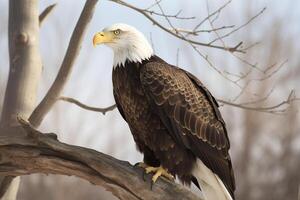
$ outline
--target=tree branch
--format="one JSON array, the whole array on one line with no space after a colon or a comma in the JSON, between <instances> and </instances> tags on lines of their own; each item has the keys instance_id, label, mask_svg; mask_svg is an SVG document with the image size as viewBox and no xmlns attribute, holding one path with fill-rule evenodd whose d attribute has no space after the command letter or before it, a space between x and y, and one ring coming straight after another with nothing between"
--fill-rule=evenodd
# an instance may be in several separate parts
<instances>
[{"instance_id":1,"label":"tree branch","mask_svg":"<svg viewBox=\"0 0 300 200\"><path fill-rule=\"evenodd\" d=\"M285 108L281 109L284 105L289 105L293 102L300 101L300 98L295 97L295 92L292 90L288 96L286 100L283 101L272 106L261 107L253 106L247 106L247 104L252 104L260 102L258 101L266 100L269 95L257 101L244 103L235 103L230 101L219 99L217 99L217 101L223 104L235 107L242 109L255 111L273 114L277 114L282 113L287 110ZM65 101L71 103L73 103L78 106L82 108L90 111L99 112L105 115L107 111L108 112L113 110L116 108L116 104L114 104L110 106L104 108L92 107L82 103L77 100L73 98L67 97L60 97L59 100Z\"/></svg>"},{"instance_id":2,"label":"tree branch","mask_svg":"<svg viewBox=\"0 0 300 200\"><path fill-rule=\"evenodd\" d=\"M151 175L145 175L146 181L143 180L143 169L134 167L127 162L118 160L110 156L91 149L66 144L62 143L55 139L39 132L31 127L28 123L20 119L21 126L11 131L18 132L19 137L9 137L4 135L0 135L0 175L11 175L16 176L37 173L72 175L85 179L93 184L101 186L113 193L117 197L122 200L147 200L158 199L171 200L175 199L196 200L202 200L181 185L163 178L159 179L155 184L151 191L150 186Z\"/></svg>"},{"instance_id":3,"label":"tree branch","mask_svg":"<svg viewBox=\"0 0 300 200\"><path fill-rule=\"evenodd\" d=\"M229 36L238 31L249 24L253 21L258 17L263 14L266 9L266 7L265 7L261 10L258 13L252 17L247 21L241 25L229 32L221 36L219 36L214 39L210 42L207 44L211 44L221 39L223 39Z\"/></svg>"},{"instance_id":4,"label":"tree branch","mask_svg":"<svg viewBox=\"0 0 300 200\"><path fill-rule=\"evenodd\" d=\"M82 103L77 100L73 98L67 97L59 97L58 100L61 100L67 102L72 103L84 109L88 110L102 113L104 115L108 112L114 110L116 108L116 104L103 108L93 107L87 105Z\"/></svg>"},{"instance_id":5,"label":"tree branch","mask_svg":"<svg viewBox=\"0 0 300 200\"><path fill-rule=\"evenodd\" d=\"M46 18L56 6L58 4L53 4L49 6L39 15L39 25L40 27Z\"/></svg>"},{"instance_id":6,"label":"tree branch","mask_svg":"<svg viewBox=\"0 0 300 200\"><path fill-rule=\"evenodd\" d=\"M280 108L285 105L289 105L293 102L300 101L300 98L298 98L295 96L295 92L292 90L288 96L287 99L279 103L272 106L261 107L257 107L253 106L254 107L248 106L247 106L244 104L234 103L232 102L219 99L218 98L218 102L228 105L240 108L242 109L255 111L269 113L273 114L277 114L285 112L286 110L285 108L281 109Z\"/></svg>"},{"instance_id":7,"label":"tree branch","mask_svg":"<svg viewBox=\"0 0 300 200\"><path fill-rule=\"evenodd\" d=\"M67 51L57 76L54 82L50 88L46 95L41 102L35 109L31 115L29 119L30 123L35 127L39 126L45 116L49 111L60 95L64 88L69 78L75 61L79 53L84 35L87 29L89 23L93 15L95 7L98 1L99 0L87 0L82 12L78 21L71 37Z\"/></svg>"}]
</instances>

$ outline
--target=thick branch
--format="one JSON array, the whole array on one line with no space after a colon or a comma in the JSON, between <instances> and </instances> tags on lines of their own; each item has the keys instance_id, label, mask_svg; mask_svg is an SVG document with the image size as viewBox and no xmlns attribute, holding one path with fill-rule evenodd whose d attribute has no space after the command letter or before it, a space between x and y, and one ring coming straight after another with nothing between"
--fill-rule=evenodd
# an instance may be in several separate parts
<instances>
[{"instance_id":1,"label":"thick branch","mask_svg":"<svg viewBox=\"0 0 300 200\"><path fill-rule=\"evenodd\" d=\"M142 180L143 169L134 167L127 162L118 160L112 157L91 149L65 144L60 142L53 138L39 132L35 130L22 120L22 127L15 128L13 131L23 133L23 136L13 138L4 136L0 136L0 175L11 175L15 176L36 173L48 173L68 175L73 175L84 179L94 184L101 186L110 191L116 196L122 200L148 200L156 199L171 200L175 199L196 200L202 200L181 185L162 178L158 180L151 190L150 187L150 176L146 175L145 177L147 181Z\"/></svg>"},{"instance_id":2,"label":"thick branch","mask_svg":"<svg viewBox=\"0 0 300 200\"><path fill-rule=\"evenodd\" d=\"M30 116L29 120L33 126L38 127L42 121L45 116L49 111L56 101L63 89L67 82L69 78L75 61L78 55L80 50L83 37L87 29L89 23L93 15L95 6L99 0L87 0L83 10L78 21L71 37L67 51L57 77L44 98L41 102L36 108Z\"/></svg>"}]
</instances>

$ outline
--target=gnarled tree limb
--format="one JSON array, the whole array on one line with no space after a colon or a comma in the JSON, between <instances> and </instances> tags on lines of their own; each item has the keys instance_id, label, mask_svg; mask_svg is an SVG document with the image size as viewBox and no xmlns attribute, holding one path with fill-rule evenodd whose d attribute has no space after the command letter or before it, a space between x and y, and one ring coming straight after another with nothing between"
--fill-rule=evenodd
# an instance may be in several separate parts
<instances>
[{"instance_id":1,"label":"gnarled tree limb","mask_svg":"<svg viewBox=\"0 0 300 200\"><path fill-rule=\"evenodd\" d=\"M68 175L73 175L84 179L94 184L101 186L110 191L117 197L122 200L152 200L156 199L171 200L177 199L194 200L202 200L197 196L179 184L162 178L157 181L151 191L150 186L150 176L145 176L146 181L143 180L143 169L134 167L127 162L119 160L94 150L82 147L65 144L60 142L47 134L43 134L34 129L26 122L21 119L22 126L12 129L18 137L9 137L4 134L0 135L0 175L9 175L16 176L37 173L48 173Z\"/></svg>"}]
</instances>

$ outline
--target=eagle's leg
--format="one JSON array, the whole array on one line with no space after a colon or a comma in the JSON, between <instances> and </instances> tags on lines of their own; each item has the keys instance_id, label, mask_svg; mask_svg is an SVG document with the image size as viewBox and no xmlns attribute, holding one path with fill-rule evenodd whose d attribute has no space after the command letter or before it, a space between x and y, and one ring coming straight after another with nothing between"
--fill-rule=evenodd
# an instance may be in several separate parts
<instances>
[{"instance_id":1,"label":"eagle's leg","mask_svg":"<svg viewBox=\"0 0 300 200\"><path fill-rule=\"evenodd\" d=\"M150 166L145 168L147 174L152 173L150 172L154 172L154 174L152 178L152 182L155 183L157 181L158 177L163 176L171 180L174 180L174 176L168 172L168 170L163 168L162 166L156 167L152 167Z\"/></svg>"}]
</instances>

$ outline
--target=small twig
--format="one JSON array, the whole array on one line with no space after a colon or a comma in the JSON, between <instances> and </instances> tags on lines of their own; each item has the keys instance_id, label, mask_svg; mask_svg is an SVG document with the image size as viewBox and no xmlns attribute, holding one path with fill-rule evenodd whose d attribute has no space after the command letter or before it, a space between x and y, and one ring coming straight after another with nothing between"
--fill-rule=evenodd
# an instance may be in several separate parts
<instances>
[{"instance_id":1,"label":"small twig","mask_svg":"<svg viewBox=\"0 0 300 200\"><path fill-rule=\"evenodd\" d=\"M279 103L272 106L262 107L256 107L246 106L242 104L236 103L219 99L218 100L220 103L232 106L243 109L256 111L261 112L274 114L278 114L283 112L287 109L275 110L280 108L284 105L291 104L291 103L296 101L300 101L300 98L295 97L295 94L293 90L292 90L288 96L287 99Z\"/></svg>"},{"instance_id":2,"label":"small twig","mask_svg":"<svg viewBox=\"0 0 300 200\"><path fill-rule=\"evenodd\" d=\"M250 73L251 75L252 69L253 68L249 69L246 73L240 72L240 74L236 74L225 70L224 73L230 76L238 78L233 82L235 82L237 83L243 79L245 79Z\"/></svg>"},{"instance_id":3,"label":"small twig","mask_svg":"<svg viewBox=\"0 0 300 200\"><path fill-rule=\"evenodd\" d=\"M75 61L78 55L81 48L81 44L89 23L93 15L95 7L98 1L99 0L87 0L85 5L70 39L69 45L62 64L56 78L54 82L41 102L35 109L31 115L29 119L30 123L35 127L39 126L45 116L53 106L60 94L63 90L69 78Z\"/></svg>"},{"instance_id":4,"label":"small twig","mask_svg":"<svg viewBox=\"0 0 300 200\"><path fill-rule=\"evenodd\" d=\"M210 14L201 21L199 22L201 23L197 23L199 24L195 26L193 31L195 31L211 17L221 12L226 6L230 4L232 0L230 0L228 1L216 10Z\"/></svg>"},{"instance_id":5,"label":"small twig","mask_svg":"<svg viewBox=\"0 0 300 200\"><path fill-rule=\"evenodd\" d=\"M103 114L104 115L108 112L114 110L116 108L116 104L103 108L93 107L87 105L82 103L77 100L73 98L67 97L62 97L64 96L58 98L58 100L61 100L67 102L72 103L84 109L96 112L99 112Z\"/></svg>"},{"instance_id":6,"label":"small twig","mask_svg":"<svg viewBox=\"0 0 300 200\"><path fill-rule=\"evenodd\" d=\"M191 46L196 52L201 57L207 62L209 66L219 74L225 79L229 81L235 85L239 88L241 89L243 87L240 85L235 81L231 79L227 76L219 69L209 60L208 55L205 55L202 53L200 51L196 46L190 43L189 43Z\"/></svg>"},{"instance_id":7,"label":"small twig","mask_svg":"<svg viewBox=\"0 0 300 200\"><path fill-rule=\"evenodd\" d=\"M274 90L274 85L271 89L265 96L255 100L249 101L241 102L238 104L245 105L251 105L264 102L270 97Z\"/></svg>"},{"instance_id":8,"label":"small twig","mask_svg":"<svg viewBox=\"0 0 300 200\"><path fill-rule=\"evenodd\" d=\"M144 9L147 10L152 9L154 7L163 0L158 0L160 1L154 1L156 2L152 4L146 8Z\"/></svg>"},{"instance_id":9,"label":"small twig","mask_svg":"<svg viewBox=\"0 0 300 200\"><path fill-rule=\"evenodd\" d=\"M261 78L256 78L250 80L252 81L263 81L268 79L272 77L279 71L281 70L284 65L289 61L287 60L286 60L282 62L275 70L270 72L270 73L265 75L265 76ZM272 64L271 66L267 68L264 72L265 73L276 66L276 64Z\"/></svg>"},{"instance_id":10,"label":"small twig","mask_svg":"<svg viewBox=\"0 0 300 200\"><path fill-rule=\"evenodd\" d=\"M46 18L56 6L58 4L54 3L56 4L53 4L47 7L39 16L39 25L40 27Z\"/></svg>"},{"instance_id":11,"label":"small twig","mask_svg":"<svg viewBox=\"0 0 300 200\"><path fill-rule=\"evenodd\" d=\"M220 30L232 28L235 26L233 25L229 25L231 26L224 26L213 29L201 30L194 31L194 30L181 29L179 28L173 29L169 29L169 30L174 32L176 33L180 32L182 33L186 33L191 35L198 36L200 32L201 33L210 33L216 30Z\"/></svg>"},{"instance_id":12,"label":"small twig","mask_svg":"<svg viewBox=\"0 0 300 200\"><path fill-rule=\"evenodd\" d=\"M175 14L171 15L169 14L165 14L159 13L155 11L151 10L143 9L143 11L149 13L151 15L155 15L163 17L173 18L177 19L186 20L195 19L195 17L183 17L179 16L182 10L180 10ZM159 5L159 3L156 4Z\"/></svg>"},{"instance_id":13,"label":"small twig","mask_svg":"<svg viewBox=\"0 0 300 200\"><path fill-rule=\"evenodd\" d=\"M260 44L260 42L256 42L252 44L250 44L250 45L243 48L242 50L246 51Z\"/></svg>"}]
</instances>

